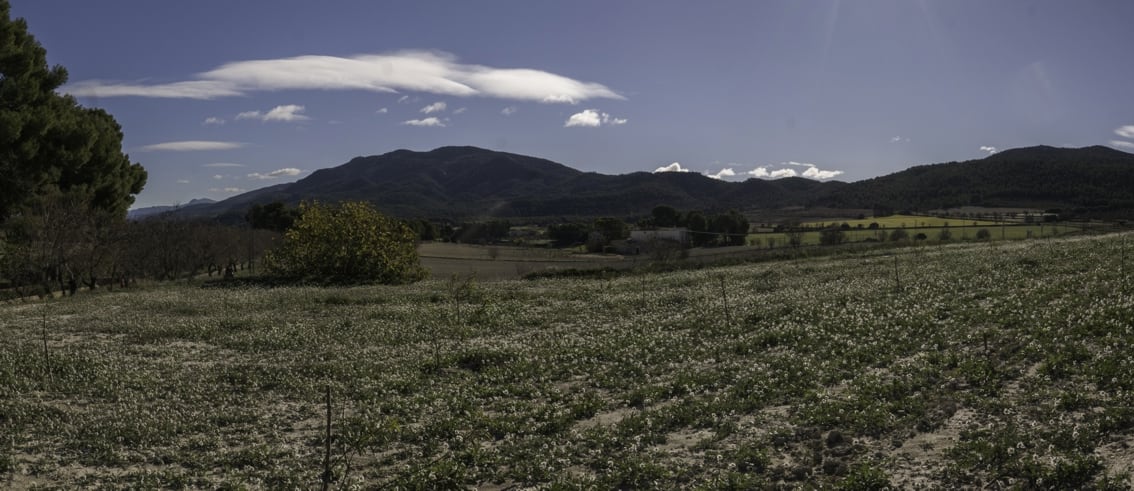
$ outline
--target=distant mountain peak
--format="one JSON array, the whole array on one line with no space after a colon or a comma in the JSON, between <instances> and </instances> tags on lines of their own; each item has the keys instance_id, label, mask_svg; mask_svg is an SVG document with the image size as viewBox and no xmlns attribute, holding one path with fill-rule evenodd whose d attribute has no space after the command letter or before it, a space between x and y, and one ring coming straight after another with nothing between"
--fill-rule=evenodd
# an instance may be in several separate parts
<instances>
[{"instance_id":1,"label":"distant mountain peak","mask_svg":"<svg viewBox=\"0 0 1134 491\"><path fill-rule=\"evenodd\" d=\"M1131 154L1105 146L1098 145L1083 147L1057 147L1045 145L1014 148L1001 151L984 158L984 160L1033 159L1042 159L1040 160L1075 158L1129 158Z\"/></svg>"}]
</instances>

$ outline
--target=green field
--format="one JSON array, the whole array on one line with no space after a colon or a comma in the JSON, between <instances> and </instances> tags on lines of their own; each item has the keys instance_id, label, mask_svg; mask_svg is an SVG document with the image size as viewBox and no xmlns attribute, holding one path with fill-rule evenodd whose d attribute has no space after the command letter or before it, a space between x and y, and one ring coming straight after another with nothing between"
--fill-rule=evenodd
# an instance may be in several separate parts
<instances>
[{"instance_id":1,"label":"green field","mask_svg":"<svg viewBox=\"0 0 1134 491\"><path fill-rule=\"evenodd\" d=\"M1057 224L998 224L989 226L975 225L958 226L954 220L948 228L952 236L949 242L975 241L979 230L988 229L992 240L1017 240L1031 238L1048 238L1082 231L1082 227ZM860 242L870 240L887 241L895 228L882 228L875 230L853 228L844 232L846 242ZM770 243L772 247L782 248L788 246L788 235L784 233L767 232L748 235L748 242L758 247L768 248ZM910 241L919 233L925 234L929 242L937 244L942 227L907 227L902 229L908 233ZM813 230L803 232L801 245L820 245L820 232Z\"/></svg>"},{"instance_id":2,"label":"green field","mask_svg":"<svg viewBox=\"0 0 1134 491\"><path fill-rule=\"evenodd\" d=\"M402 489L543 487L559 489L832 487L967 488L1125 489L1134 484L1134 306L1123 235L1028 241L948 244L845 256L595 279L481 282L433 280L397 287L234 289L175 286L86 294L45 303L0 304L0 482L5 487L55 489L314 489L323 471L326 389L331 391L333 489Z\"/></svg>"},{"instance_id":3,"label":"green field","mask_svg":"<svg viewBox=\"0 0 1134 491\"><path fill-rule=\"evenodd\" d=\"M924 228L948 226L952 227L967 226L981 226L988 227L1001 225L995 221L926 216L904 215L891 215L883 217L871 217L862 219L846 220L832 220L808 222L803 224L812 227L839 226L844 223L853 228L861 227L866 228L876 222L881 228Z\"/></svg>"}]
</instances>

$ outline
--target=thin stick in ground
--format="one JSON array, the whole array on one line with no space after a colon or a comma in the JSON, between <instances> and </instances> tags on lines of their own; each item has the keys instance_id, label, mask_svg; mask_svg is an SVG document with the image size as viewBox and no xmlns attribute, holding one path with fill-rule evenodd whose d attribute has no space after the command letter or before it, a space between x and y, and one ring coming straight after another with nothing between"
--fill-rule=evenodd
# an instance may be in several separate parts
<instances>
[{"instance_id":1,"label":"thin stick in ground","mask_svg":"<svg viewBox=\"0 0 1134 491\"><path fill-rule=\"evenodd\" d=\"M322 490L327 491L332 477L331 464L331 448L332 426L331 389L329 385L326 388L326 425L325 446L324 467L322 479Z\"/></svg>"}]
</instances>

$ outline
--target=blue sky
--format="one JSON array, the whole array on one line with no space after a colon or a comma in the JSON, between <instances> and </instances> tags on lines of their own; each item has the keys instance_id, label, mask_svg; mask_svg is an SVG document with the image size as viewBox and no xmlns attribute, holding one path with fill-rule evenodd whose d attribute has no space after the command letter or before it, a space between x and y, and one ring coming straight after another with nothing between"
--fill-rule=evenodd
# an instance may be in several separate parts
<instances>
[{"instance_id":1,"label":"blue sky","mask_svg":"<svg viewBox=\"0 0 1134 491\"><path fill-rule=\"evenodd\" d=\"M12 0L12 16L26 18L33 34L47 50L49 63L65 65L71 76L63 91L111 112L123 127L125 152L148 169L149 181L135 206L183 203L198 197L222 199L246 190L302 178L317 169L339 165L356 156L380 154L401 148L425 150L448 145L471 145L547 158L583 170L613 174L664 169L700 172L731 180L792 175L853 181L897 171L912 165L983 157L998 149L1044 144L1058 146L1105 145L1134 152L1134 1L845 0L641 1L196 1L108 0L96 2Z\"/></svg>"}]
</instances>

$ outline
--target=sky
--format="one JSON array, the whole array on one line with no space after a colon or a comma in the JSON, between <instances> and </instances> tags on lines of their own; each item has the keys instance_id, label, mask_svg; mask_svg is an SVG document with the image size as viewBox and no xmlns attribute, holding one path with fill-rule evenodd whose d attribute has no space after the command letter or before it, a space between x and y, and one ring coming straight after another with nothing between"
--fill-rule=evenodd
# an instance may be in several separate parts
<instances>
[{"instance_id":1,"label":"sky","mask_svg":"<svg viewBox=\"0 0 1134 491\"><path fill-rule=\"evenodd\" d=\"M1134 2L1126 0L754 0L726 1L615 0L551 2L521 0L447 1L294 1L11 0L12 16L25 18L52 65L65 65L71 77L61 91L75 96L82 105L107 109L124 128L123 151L146 168L150 178L135 207L185 203L194 198L222 199L256 188L301 179L316 170L399 149L426 150L448 145L469 145L545 158L585 171L605 173L688 171L733 181L794 176L850 182L895 172L914 165L981 158L999 150L1040 144L1075 147L1102 145L1134 153Z\"/></svg>"}]
</instances>

